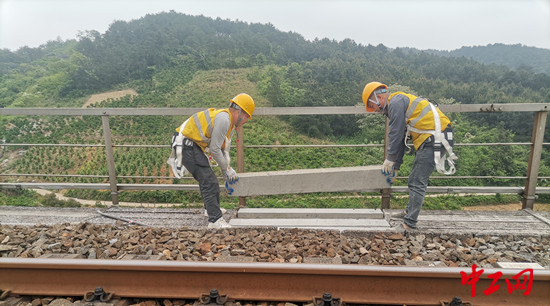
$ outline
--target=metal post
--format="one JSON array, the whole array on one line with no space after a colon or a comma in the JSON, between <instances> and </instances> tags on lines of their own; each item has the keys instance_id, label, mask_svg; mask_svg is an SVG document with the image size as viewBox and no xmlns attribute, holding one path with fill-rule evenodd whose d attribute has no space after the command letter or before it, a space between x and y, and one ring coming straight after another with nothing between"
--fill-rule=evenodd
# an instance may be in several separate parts
<instances>
[{"instance_id":1,"label":"metal post","mask_svg":"<svg viewBox=\"0 0 550 306\"><path fill-rule=\"evenodd\" d=\"M381 209L389 209L390 207L391 189L389 188L385 188L381 190L381 197L382 195L381 202ZM386 118L385 123L384 152L384 160L387 156L387 149L389 142L388 130L389 126L389 121L387 117Z\"/></svg>"},{"instance_id":2,"label":"metal post","mask_svg":"<svg viewBox=\"0 0 550 306\"><path fill-rule=\"evenodd\" d=\"M534 207L535 195L542 151L542 147L544 136L547 116L548 112L535 112L534 125L532 135L531 146L528 164L527 175L522 202L522 209L533 209Z\"/></svg>"},{"instance_id":3,"label":"metal post","mask_svg":"<svg viewBox=\"0 0 550 306\"><path fill-rule=\"evenodd\" d=\"M109 176L109 180L111 192L112 202L113 205L119 205L118 198L118 189L117 185L116 172L114 162L114 155L111 137L111 132L109 122L109 115L102 115L101 117L102 119L103 131L105 142L106 160L107 160Z\"/></svg>"},{"instance_id":4,"label":"metal post","mask_svg":"<svg viewBox=\"0 0 550 306\"><path fill-rule=\"evenodd\" d=\"M237 172L242 174L245 170L244 159L244 138L243 127L241 124L241 126L237 128L237 130L239 137L237 140ZM239 197L239 207L246 207L246 198L244 197Z\"/></svg>"}]
</instances>

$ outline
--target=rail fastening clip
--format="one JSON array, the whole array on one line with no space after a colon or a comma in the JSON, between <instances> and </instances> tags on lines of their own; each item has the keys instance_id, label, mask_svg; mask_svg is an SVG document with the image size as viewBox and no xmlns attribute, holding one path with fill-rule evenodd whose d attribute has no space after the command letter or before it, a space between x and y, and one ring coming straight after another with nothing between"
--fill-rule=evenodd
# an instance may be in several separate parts
<instances>
[{"instance_id":1,"label":"rail fastening clip","mask_svg":"<svg viewBox=\"0 0 550 306\"><path fill-rule=\"evenodd\" d=\"M110 301L113 295L113 293L106 293L102 287L98 287L93 291L95 292L89 292L85 293L84 298L85 301L88 302L97 301L106 302Z\"/></svg>"},{"instance_id":2,"label":"rail fastening clip","mask_svg":"<svg viewBox=\"0 0 550 306\"><path fill-rule=\"evenodd\" d=\"M341 299L339 298L333 298L331 294L332 293L327 292L323 294L322 298L314 298L312 303L316 306L341 306L342 304Z\"/></svg>"},{"instance_id":3,"label":"rail fastening clip","mask_svg":"<svg viewBox=\"0 0 550 306\"><path fill-rule=\"evenodd\" d=\"M227 295L220 295L217 289L212 289L209 294L203 294L199 299L199 303L202 305L223 305L227 302L228 298Z\"/></svg>"}]
</instances>

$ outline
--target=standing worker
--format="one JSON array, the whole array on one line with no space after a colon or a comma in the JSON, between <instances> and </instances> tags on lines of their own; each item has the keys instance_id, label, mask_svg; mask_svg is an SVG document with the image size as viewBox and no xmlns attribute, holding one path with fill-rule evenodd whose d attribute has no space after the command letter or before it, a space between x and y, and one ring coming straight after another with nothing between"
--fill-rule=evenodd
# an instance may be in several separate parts
<instances>
[{"instance_id":1,"label":"standing worker","mask_svg":"<svg viewBox=\"0 0 550 306\"><path fill-rule=\"evenodd\" d=\"M387 153L381 171L392 180L396 175L403 161L407 138L411 136L416 153L412 169L408 179L409 195L409 201L404 212L392 215L392 217L403 218L403 228L408 229L416 229L419 214L423 204L429 178L434 169L443 174L451 174L455 172L454 162L457 158L452 151L453 139L453 130L449 118L430 102L426 99L402 92L389 93L387 85L377 82L369 82L365 87L361 96L367 112L381 113L387 116L389 120ZM450 165L449 170L445 170L445 160Z\"/></svg>"},{"instance_id":2,"label":"standing worker","mask_svg":"<svg viewBox=\"0 0 550 306\"><path fill-rule=\"evenodd\" d=\"M255 108L255 104L252 98L246 93L241 93L230 100L229 108L223 109L217 109L211 108L193 115L177 128L172 139L172 154L168 161L175 176L181 178L187 171L198 181L201 194L208 217L208 228L221 228L232 227L223 219L220 207L219 182L211 167L207 154L211 154L213 158L220 168L227 185L235 182L239 179L236 172L230 165L229 149L233 131L245 124L251 117Z\"/></svg>"}]
</instances>

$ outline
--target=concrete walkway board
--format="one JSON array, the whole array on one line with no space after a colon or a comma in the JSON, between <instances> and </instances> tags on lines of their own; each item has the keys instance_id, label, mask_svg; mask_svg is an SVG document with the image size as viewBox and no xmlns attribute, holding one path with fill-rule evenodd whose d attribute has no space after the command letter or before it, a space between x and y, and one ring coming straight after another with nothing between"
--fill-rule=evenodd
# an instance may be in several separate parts
<instances>
[{"instance_id":1,"label":"concrete walkway board","mask_svg":"<svg viewBox=\"0 0 550 306\"><path fill-rule=\"evenodd\" d=\"M374 166L325 168L260 172L240 173L238 181L230 186L234 189L232 196L242 196L265 195L306 193L323 192L358 192L375 189L390 188L385 176L381 172L381 166L376 165Z\"/></svg>"}]
</instances>

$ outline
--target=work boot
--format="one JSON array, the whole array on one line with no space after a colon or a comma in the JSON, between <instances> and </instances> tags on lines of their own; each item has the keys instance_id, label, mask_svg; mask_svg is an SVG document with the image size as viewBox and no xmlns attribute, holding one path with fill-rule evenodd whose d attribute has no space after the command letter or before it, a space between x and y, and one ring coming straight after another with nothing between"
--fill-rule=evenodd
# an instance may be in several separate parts
<instances>
[{"instance_id":1,"label":"work boot","mask_svg":"<svg viewBox=\"0 0 550 306\"><path fill-rule=\"evenodd\" d=\"M408 226L407 224L403 223L399 226L402 228L407 231L416 231L417 229L417 227Z\"/></svg>"},{"instance_id":2,"label":"work boot","mask_svg":"<svg viewBox=\"0 0 550 306\"><path fill-rule=\"evenodd\" d=\"M396 219L402 219L406 216L407 212L405 211L401 211L403 212L396 213L391 215L391 218Z\"/></svg>"},{"instance_id":3,"label":"work boot","mask_svg":"<svg viewBox=\"0 0 550 306\"><path fill-rule=\"evenodd\" d=\"M222 208L221 206L220 209L222 213L223 214L227 213L226 212L226 209ZM206 208L204 211L204 216L208 217L208 214Z\"/></svg>"},{"instance_id":4,"label":"work boot","mask_svg":"<svg viewBox=\"0 0 550 306\"><path fill-rule=\"evenodd\" d=\"M222 218L220 218L215 222L209 222L208 227L210 229L227 228L231 228L232 226L225 221L222 216Z\"/></svg>"}]
</instances>

